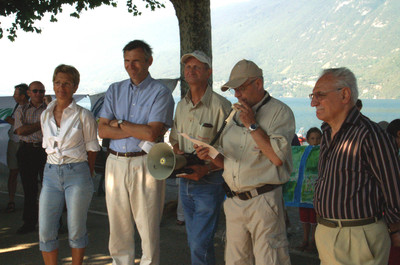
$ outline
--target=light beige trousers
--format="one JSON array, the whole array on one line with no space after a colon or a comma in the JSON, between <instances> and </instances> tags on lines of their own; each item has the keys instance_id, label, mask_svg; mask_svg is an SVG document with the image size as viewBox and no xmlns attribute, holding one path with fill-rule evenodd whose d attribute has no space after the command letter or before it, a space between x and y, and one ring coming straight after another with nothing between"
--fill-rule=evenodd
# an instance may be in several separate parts
<instances>
[{"instance_id":1,"label":"light beige trousers","mask_svg":"<svg viewBox=\"0 0 400 265\"><path fill-rule=\"evenodd\" d=\"M226 216L227 241L226 245L225 260L227 265L250 265L254 264L261 265L272 265L276 264L283 265L290 265L290 262L284 217L282 194L282 189L281 187L274 190L244 201L236 197L232 198L227 198L224 204L224 209Z\"/></svg>"},{"instance_id":2,"label":"light beige trousers","mask_svg":"<svg viewBox=\"0 0 400 265\"><path fill-rule=\"evenodd\" d=\"M317 225L315 237L321 263L321 265L384 265L388 264L389 253L390 249L391 241L387 231L387 227L384 221L381 220L376 223L363 226L330 228L320 224Z\"/></svg>"},{"instance_id":3,"label":"light beige trousers","mask_svg":"<svg viewBox=\"0 0 400 265\"><path fill-rule=\"evenodd\" d=\"M160 230L159 226L161 220L164 201L165 189L165 181L160 181L153 178L147 170L147 155L129 158L125 157L120 157L110 154L107 159L105 176L106 184L106 201L110 227L109 250L112 257L114 265L134 265L135 251L134 228L135 222L142 241L142 255L140 265L158 265L160 257L159 239L160 235Z\"/></svg>"}]
</instances>

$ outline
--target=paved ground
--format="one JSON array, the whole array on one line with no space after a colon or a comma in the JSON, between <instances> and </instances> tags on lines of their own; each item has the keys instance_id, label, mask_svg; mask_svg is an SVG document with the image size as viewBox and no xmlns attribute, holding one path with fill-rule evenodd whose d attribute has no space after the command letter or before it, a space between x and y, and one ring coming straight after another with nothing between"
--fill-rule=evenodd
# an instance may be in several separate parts
<instances>
[{"instance_id":1,"label":"paved ground","mask_svg":"<svg viewBox=\"0 0 400 265\"><path fill-rule=\"evenodd\" d=\"M16 201L17 211L13 213L4 213L8 197L5 192L4 185L0 185L0 265L12 265L43 264L38 246L38 236L37 232L32 233L25 235L16 235L15 232L22 224L22 206L23 200L22 196L17 196ZM163 220L161 224L161 265L183 265L190 264L189 250L187 246L185 228L175 224L176 217L175 212L177 188L174 180L168 180L167 185L166 207ZM84 264L111 264L111 259L109 255L107 246L109 230L104 197L95 193L92 202L88 216L89 246L87 247ZM297 251L293 248L300 244L302 239L302 232L301 227L298 221L298 212L297 208L289 208L288 212L291 222L291 226L288 230L289 234L290 248L290 254L293 265L315 265L320 263L316 254L311 254ZM217 264L223 264L225 219L221 218L220 224L217 233L215 244L217 256ZM59 264L71 264L70 252L66 230L63 229L64 233L59 235L60 243ZM136 264L140 263L140 238L136 235L136 255L137 259ZM63 216L64 223L66 223L66 212Z\"/></svg>"}]
</instances>

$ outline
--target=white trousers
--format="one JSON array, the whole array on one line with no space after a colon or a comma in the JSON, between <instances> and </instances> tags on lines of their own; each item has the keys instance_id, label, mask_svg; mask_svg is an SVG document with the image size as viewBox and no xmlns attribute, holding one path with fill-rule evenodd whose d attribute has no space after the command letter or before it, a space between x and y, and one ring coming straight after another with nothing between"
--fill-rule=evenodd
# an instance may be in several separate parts
<instances>
[{"instance_id":1,"label":"white trousers","mask_svg":"<svg viewBox=\"0 0 400 265\"><path fill-rule=\"evenodd\" d=\"M160 224L164 202L165 188L165 181L156 180L150 174L147 169L147 155L136 157L120 157L110 154L107 159L105 176L106 184L106 201L110 227L109 250L113 260L113 265L134 265L135 251L134 228L135 222L142 241L142 255L140 265L158 265L160 258L160 249L159 245L160 239Z\"/></svg>"}]
</instances>

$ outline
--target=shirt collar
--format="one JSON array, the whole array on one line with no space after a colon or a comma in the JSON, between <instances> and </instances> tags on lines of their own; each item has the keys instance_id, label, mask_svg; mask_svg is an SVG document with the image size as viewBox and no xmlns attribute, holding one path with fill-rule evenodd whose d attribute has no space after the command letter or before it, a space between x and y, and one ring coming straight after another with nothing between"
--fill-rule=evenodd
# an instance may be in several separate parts
<instances>
[{"instance_id":1,"label":"shirt collar","mask_svg":"<svg viewBox=\"0 0 400 265\"><path fill-rule=\"evenodd\" d=\"M209 86L207 86L207 88L203 96L198 104L201 102L203 104L207 107L210 107L211 101L212 92L213 92L212 88ZM191 94L190 89L189 89L185 96L185 99L187 103L190 103L191 101Z\"/></svg>"},{"instance_id":2,"label":"shirt collar","mask_svg":"<svg viewBox=\"0 0 400 265\"><path fill-rule=\"evenodd\" d=\"M72 102L70 103L66 109L66 110L70 111L68 110L76 111L78 107L77 106L75 99L72 99ZM47 107L47 109L51 111L52 113L57 103L57 99L54 99L56 100L51 101Z\"/></svg>"},{"instance_id":3,"label":"shirt collar","mask_svg":"<svg viewBox=\"0 0 400 265\"><path fill-rule=\"evenodd\" d=\"M266 91L265 90L265 94L263 98L257 103L252 107L252 110L255 112L259 106L263 103L266 98L269 97L269 93Z\"/></svg>"},{"instance_id":4,"label":"shirt collar","mask_svg":"<svg viewBox=\"0 0 400 265\"><path fill-rule=\"evenodd\" d=\"M358 110L356 106L353 106L350 110L340 129L341 130L343 129L341 128L346 128L352 125L358 124L359 123L361 118L361 114L359 110ZM325 122L324 121L321 127L322 131L331 130L331 128L329 124Z\"/></svg>"},{"instance_id":5,"label":"shirt collar","mask_svg":"<svg viewBox=\"0 0 400 265\"><path fill-rule=\"evenodd\" d=\"M152 80L152 78L149 72L147 76L139 85L135 85L135 84L131 82L133 81L129 79L130 81L130 88L133 89L137 89L141 90L148 86Z\"/></svg>"},{"instance_id":6,"label":"shirt collar","mask_svg":"<svg viewBox=\"0 0 400 265\"><path fill-rule=\"evenodd\" d=\"M42 104L37 107L37 109L41 108L45 108L43 109L47 108L47 106L43 100ZM29 99L29 104L28 102L27 106L30 107L36 108L31 102Z\"/></svg>"}]
</instances>

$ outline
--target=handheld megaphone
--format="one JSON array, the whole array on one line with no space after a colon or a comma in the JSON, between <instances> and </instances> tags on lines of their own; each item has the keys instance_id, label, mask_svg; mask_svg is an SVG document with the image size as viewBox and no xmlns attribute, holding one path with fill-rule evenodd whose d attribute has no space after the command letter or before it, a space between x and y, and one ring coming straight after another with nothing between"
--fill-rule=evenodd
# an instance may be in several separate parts
<instances>
[{"instance_id":1,"label":"handheld megaphone","mask_svg":"<svg viewBox=\"0 0 400 265\"><path fill-rule=\"evenodd\" d=\"M167 178L172 174L174 170L177 170L182 168L188 163L184 155L176 155L168 144L164 143L156 143L151 149L148 154L147 159L147 167L150 173L155 179L159 180L163 180Z\"/></svg>"}]
</instances>

